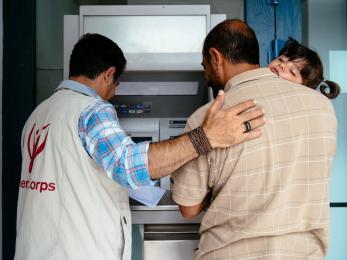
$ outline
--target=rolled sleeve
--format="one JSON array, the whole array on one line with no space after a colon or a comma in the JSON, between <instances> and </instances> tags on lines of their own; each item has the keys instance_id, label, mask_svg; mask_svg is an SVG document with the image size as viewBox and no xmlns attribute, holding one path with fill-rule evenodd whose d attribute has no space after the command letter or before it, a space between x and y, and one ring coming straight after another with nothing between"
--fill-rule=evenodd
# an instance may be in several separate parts
<instances>
[{"instance_id":1,"label":"rolled sleeve","mask_svg":"<svg viewBox=\"0 0 347 260\"><path fill-rule=\"evenodd\" d=\"M96 103L89 106L81 113L78 130L81 141L85 149L90 156L98 165L104 169L109 177L121 185L127 188L131 187L135 189L142 185L148 184L151 182L148 169L148 154L149 142L145 142L136 144L125 133L120 127L114 107L109 103L102 101L97 101Z\"/></svg>"}]
</instances>

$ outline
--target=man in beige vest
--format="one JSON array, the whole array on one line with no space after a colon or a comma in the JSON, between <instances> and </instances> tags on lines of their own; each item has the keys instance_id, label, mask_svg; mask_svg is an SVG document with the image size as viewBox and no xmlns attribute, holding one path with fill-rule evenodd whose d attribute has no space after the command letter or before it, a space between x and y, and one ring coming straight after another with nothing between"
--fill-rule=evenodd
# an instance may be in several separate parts
<instances>
[{"instance_id":1,"label":"man in beige vest","mask_svg":"<svg viewBox=\"0 0 347 260\"><path fill-rule=\"evenodd\" d=\"M259 49L257 40L253 30L240 20L227 20L211 30L205 40L203 50L203 63L206 78L213 87L225 90L225 106L229 107L245 99L255 99L266 111L266 123L262 137L230 148L216 149L189 162L172 176L174 181L173 198L179 204L182 215L188 218L193 218L209 205L201 223L199 248L196 253L198 259L323 259L327 251L329 218L328 180L332 169L332 161L335 150L337 124L332 104L325 96L307 87L281 79L267 68L259 68ZM187 130L194 129L202 123L210 103L197 110L187 121Z\"/></svg>"},{"instance_id":2,"label":"man in beige vest","mask_svg":"<svg viewBox=\"0 0 347 260\"><path fill-rule=\"evenodd\" d=\"M230 109L221 109L224 97L223 92L209 111L202 126L173 140L156 143L147 142L136 144L126 135L119 125L116 113L113 106L107 102L115 93L119 78L127 62L120 48L108 38L95 34L87 34L81 38L71 53L69 79L62 82L53 95L39 105L28 119L22 133L22 168L18 202L16 252L15 259L22 260L102 259L106 260L131 259L131 223L127 187L135 188L149 183L154 179L167 175L189 161L218 147L225 147L261 136L261 132L256 128L263 124L262 109L256 109L250 112L240 113L255 105L253 101L245 102ZM244 121L249 122L254 131L245 131Z\"/></svg>"}]
</instances>

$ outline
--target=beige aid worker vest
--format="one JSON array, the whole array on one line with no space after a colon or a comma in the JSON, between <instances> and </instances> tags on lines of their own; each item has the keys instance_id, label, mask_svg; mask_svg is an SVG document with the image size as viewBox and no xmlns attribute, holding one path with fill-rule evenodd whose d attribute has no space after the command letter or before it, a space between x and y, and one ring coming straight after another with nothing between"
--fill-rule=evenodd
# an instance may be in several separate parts
<instances>
[{"instance_id":1,"label":"beige aid worker vest","mask_svg":"<svg viewBox=\"0 0 347 260\"><path fill-rule=\"evenodd\" d=\"M16 250L15 259L20 260L71 260L104 260L131 259L131 221L127 191L118 184L107 177L106 172L97 166L95 162L89 157L82 144L78 134L78 122L81 112L90 104L95 101L95 97L90 97L71 90L64 89L57 92L37 107L26 123L22 135L22 155L23 159L18 201Z\"/></svg>"}]
</instances>

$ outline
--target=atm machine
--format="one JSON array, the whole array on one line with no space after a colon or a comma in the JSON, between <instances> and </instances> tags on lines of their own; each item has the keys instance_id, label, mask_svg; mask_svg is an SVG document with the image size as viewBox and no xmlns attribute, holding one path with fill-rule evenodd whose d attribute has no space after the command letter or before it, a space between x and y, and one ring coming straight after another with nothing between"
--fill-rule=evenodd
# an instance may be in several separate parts
<instances>
[{"instance_id":1,"label":"atm machine","mask_svg":"<svg viewBox=\"0 0 347 260\"><path fill-rule=\"evenodd\" d=\"M64 15L64 78L68 78L68 67L70 55L74 45L84 33L99 33L111 39L119 45L123 51L127 60L126 70L116 91L116 95L110 102L115 106L121 126L134 142L149 141L155 141L171 139L183 133L187 118L195 110L208 101L207 89L204 84L201 52L204 39L212 26L225 19L226 15L210 15L210 6L204 5L186 5L182 6L170 5L144 5L112 6L105 5L101 6L80 6L80 15ZM181 217L178 207L171 198L170 185L170 177L164 177L159 182L160 187L167 190L156 208L150 208L130 199L133 228L133 259L161 259L165 255L166 260L177 259L193 259L194 252L199 238L198 232L201 216L191 221L186 220Z\"/></svg>"}]
</instances>

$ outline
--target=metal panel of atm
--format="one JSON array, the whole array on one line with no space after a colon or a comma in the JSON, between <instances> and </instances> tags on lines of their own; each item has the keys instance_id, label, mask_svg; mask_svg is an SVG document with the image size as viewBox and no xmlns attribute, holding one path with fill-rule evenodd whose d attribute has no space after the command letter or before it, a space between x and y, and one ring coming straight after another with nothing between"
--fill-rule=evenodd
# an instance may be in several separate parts
<instances>
[{"instance_id":1,"label":"metal panel of atm","mask_svg":"<svg viewBox=\"0 0 347 260\"><path fill-rule=\"evenodd\" d=\"M153 72L152 79L175 79L180 78L182 82L197 82L199 86L195 95L162 95L158 96L146 95L139 96L135 95L118 95L112 101L116 108L121 126L128 135L130 135L134 142L149 141L160 141L172 139L183 133L186 123L187 117L196 109L206 102L206 90L203 83L203 76L201 72L164 72L166 73ZM132 216L133 230L133 259L162 259L162 255L167 255L167 260L182 259L194 259L194 252L197 247L199 236L198 230L201 220L201 216L193 220L187 220L182 217L177 206L171 197L170 177L168 176L160 179L159 185L163 188L167 190L157 207L153 208L149 208L134 200L130 199L130 204ZM124 80L130 82L135 78L140 78L146 76L133 72L131 73L126 73ZM150 72L146 72L147 77ZM148 83L143 86L148 86Z\"/></svg>"},{"instance_id":2,"label":"metal panel of atm","mask_svg":"<svg viewBox=\"0 0 347 260\"><path fill-rule=\"evenodd\" d=\"M191 52L162 51L150 53L132 53L126 46L121 46L125 51L125 55L128 60L126 72L122 76L120 86L116 89L117 94L110 102L115 106L121 127L130 135L134 142L149 141L155 142L174 138L183 133L187 118L198 108L207 102L207 90L204 85L203 72L200 63L201 51L195 49ZM167 260L174 259L193 259L194 252L199 238L198 231L201 216L191 220L185 220L181 215L177 206L172 199L170 188L170 177L163 177L158 184L167 191L156 208L150 208L132 200L130 202L133 227L133 259L159 259L163 254ZM105 21L117 21L125 18L132 20L134 15L158 16L162 19L185 19L190 16L192 20L203 19L203 26L197 26L207 33L210 28L210 7L194 5L174 6L80 6L80 15L64 16L64 78L67 78L70 53L74 45L82 34L88 32L105 34L116 42L124 37L118 35L114 40L112 32L115 26L106 26ZM187 41L180 36L181 29L169 34L176 35L175 41L170 42L169 46L176 46L184 40L186 47ZM211 21L214 25L225 18L225 15L212 17ZM174 21L171 25L178 27ZM104 32L105 28L112 31ZM152 47L152 41L147 43ZM163 47L160 43L157 47Z\"/></svg>"}]
</instances>

